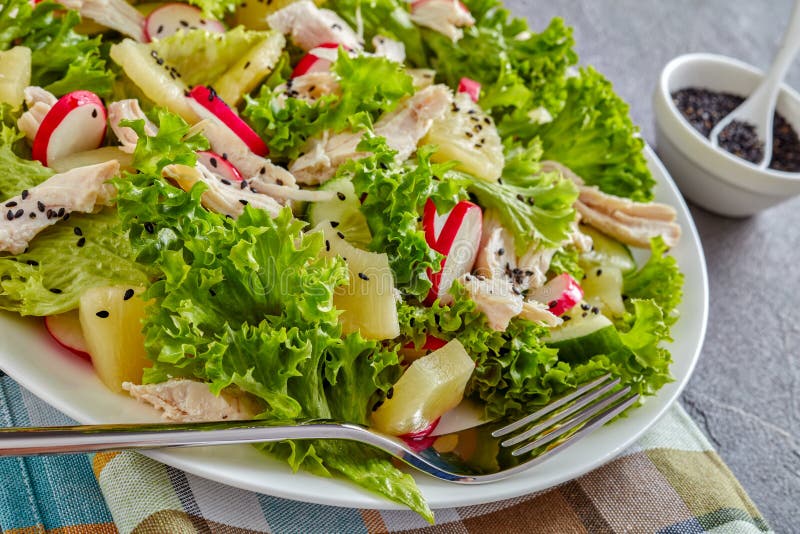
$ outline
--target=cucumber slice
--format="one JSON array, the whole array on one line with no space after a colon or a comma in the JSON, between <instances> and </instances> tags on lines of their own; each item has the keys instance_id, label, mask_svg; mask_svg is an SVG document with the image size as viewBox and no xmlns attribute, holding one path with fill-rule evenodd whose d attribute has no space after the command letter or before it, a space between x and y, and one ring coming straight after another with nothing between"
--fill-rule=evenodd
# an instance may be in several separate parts
<instances>
[{"instance_id":1,"label":"cucumber slice","mask_svg":"<svg viewBox=\"0 0 800 534\"><path fill-rule=\"evenodd\" d=\"M360 210L360 201L357 197L351 180L345 177L329 181L321 186L320 190L333 191L338 194L334 199L326 202L315 202L309 207L308 218L311 226L316 226L325 221L333 221L339 225L335 228L343 234L347 242L360 248L366 248L372 238L366 219Z\"/></svg>"},{"instance_id":2,"label":"cucumber slice","mask_svg":"<svg viewBox=\"0 0 800 534\"><path fill-rule=\"evenodd\" d=\"M571 364L584 362L593 356L600 354L609 354L620 349L623 345L618 333L610 320L603 315L589 312L584 319L580 314L559 327L551 329L547 337L542 340L550 347L558 349L559 359Z\"/></svg>"},{"instance_id":3,"label":"cucumber slice","mask_svg":"<svg viewBox=\"0 0 800 534\"><path fill-rule=\"evenodd\" d=\"M607 265L601 266L592 266L586 270L584 278L581 282L585 301L592 306L596 306L606 315L613 317L622 316L626 311L622 297L623 275L619 268Z\"/></svg>"},{"instance_id":4,"label":"cucumber slice","mask_svg":"<svg viewBox=\"0 0 800 534\"><path fill-rule=\"evenodd\" d=\"M593 242L593 246L592 250L581 255L581 262L590 265L617 267L623 273L627 273L636 270L636 264L632 254L627 246L612 238L586 225L581 225L581 231L592 238Z\"/></svg>"}]
</instances>

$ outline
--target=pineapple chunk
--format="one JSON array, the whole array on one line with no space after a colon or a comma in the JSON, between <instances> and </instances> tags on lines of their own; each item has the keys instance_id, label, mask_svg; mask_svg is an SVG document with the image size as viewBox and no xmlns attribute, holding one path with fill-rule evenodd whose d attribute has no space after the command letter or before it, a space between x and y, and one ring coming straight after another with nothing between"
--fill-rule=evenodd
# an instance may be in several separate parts
<instances>
[{"instance_id":1,"label":"pineapple chunk","mask_svg":"<svg viewBox=\"0 0 800 534\"><path fill-rule=\"evenodd\" d=\"M362 336L369 339L392 339L400 335L400 330L394 293L395 287L393 276L386 254L369 252L356 248L345 240L329 221L323 221L315 228L323 233L326 243L323 255L330 257L340 256L347 262L350 282L348 286L338 287L334 296L334 304L342 313L339 318L345 333L360 331Z\"/></svg>"},{"instance_id":2,"label":"pineapple chunk","mask_svg":"<svg viewBox=\"0 0 800 534\"><path fill-rule=\"evenodd\" d=\"M125 39L119 43L112 46L110 50L110 56L124 71L128 78L136 84L148 98L157 105L162 106L184 118L187 122L194 123L201 119L191 107L186 96L188 89L170 68L162 58L153 57L151 48L146 44L137 43L130 39Z\"/></svg>"},{"instance_id":3,"label":"pineapple chunk","mask_svg":"<svg viewBox=\"0 0 800 534\"><path fill-rule=\"evenodd\" d=\"M623 281L622 272L618 267L607 266L594 266L587 268L584 279L581 283L585 301L592 306L597 306L608 317L622 316L625 312L625 307L621 296Z\"/></svg>"},{"instance_id":4,"label":"pineapple chunk","mask_svg":"<svg viewBox=\"0 0 800 534\"><path fill-rule=\"evenodd\" d=\"M108 388L116 392L122 392L122 382L141 383L144 368L150 366L151 362L146 356L142 326L146 304L139 296L143 291L142 287L134 289L126 287L98 287L85 292L80 299L79 311L81 327L85 337L88 350L97 375Z\"/></svg>"},{"instance_id":5,"label":"pineapple chunk","mask_svg":"<svg viewBox=\"0 0 800 534\"><path fill-rule=\"evenodd\" d=\"M230 106L236 106L242 99L244 94L250 93L265 77L269 75L276 64L285 45L285 39L283 35L277 32L272 32L263 41L252 48L223 74L219 77L213 85L218 95ZM263 5L256 3L252 3L256 5Z\"/></svg>"},{"instance_id":6,"label":"pineapple chunk","mask_svg":"<svg viewBox=\"0 0 800 534\"><path fill-rule=\"evenodd\" d=\"M30 85L31 73L31 50L23 46L18 46L6 51L0 51L0 104L9 104L13 110L19 109L24 101L24 89Z\"/></svg>"},{"instance_id":7,"label":"pineapple chunk","mask_svg":"<svg viewBox=\"0 0 800 534\"><path fill-rule=\"evenodd\" d=\"M454 339L441 348L413 362L393 387L391 398L387 398L372 414L373 427L385 433L395 435L405 435L421 431L461 402L466 385L474 370L474 363L460 342Z\"/></svg>"},{"instance_id":8,"label":"pineapple chunk","mask_svg":"<svg viewBox=\"0 0 800 534\"><path fill-rule=\"evenodd\" d=\"M75 168L102 163L112 160L117 160L120 164L122 170L126 170L133 171L133 155L122 151L118 147L108 146L67 155L50 162L49 167L58 173L66 172Z\"/></svg>"},{"instance_id":9,"label":"pineapple chunk","mask_svg":"<svg viewBox=\"0 0 800 534\"><path fill-rule=\"evenodd\" d=\"M504 164L503 147L497 130L491 118L464 93L458 93L454 99L455 104L442 118L434 122L421 144L433 144L439 147L431 159L437 162L458 161L457 168L474 176L489 181L495 181L500 178Z\"/></svg>"}]
</instances>

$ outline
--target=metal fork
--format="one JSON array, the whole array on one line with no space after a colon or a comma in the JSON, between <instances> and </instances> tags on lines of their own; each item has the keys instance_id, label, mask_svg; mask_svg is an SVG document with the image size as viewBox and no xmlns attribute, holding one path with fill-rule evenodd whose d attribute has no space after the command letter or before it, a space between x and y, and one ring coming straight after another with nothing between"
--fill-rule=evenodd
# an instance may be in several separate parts
<instances>
[{"instance_id":1,"label":"metal fork","mask_svg":"<svg viewBox=\"0 0 800 534\"><path fill-rule=\"evenodd\" d=\"M620 380L606 375L582 386L531 414L510 424L488 423L458 432L409 441L383 434L359 425L325 420L316 420L287 425L261 420L199 423L103 425L0 429L0 456L14 456L105 451L112 450L199 446L312 439L338 439L362 442L383 450L427 474L446 481L463 484L481 484L503 479L540 463L577 442L621 413L636 402L640 395L630 393L630 387L619 388Z\"/></svg>"}]
</instances>

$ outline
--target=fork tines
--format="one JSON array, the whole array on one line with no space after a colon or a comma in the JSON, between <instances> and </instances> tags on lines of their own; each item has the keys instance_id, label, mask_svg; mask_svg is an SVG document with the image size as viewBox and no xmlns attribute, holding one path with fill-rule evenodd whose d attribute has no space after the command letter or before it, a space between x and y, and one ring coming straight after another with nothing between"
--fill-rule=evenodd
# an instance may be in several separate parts
<instances>
[{"instance_id":1,"label":"fork tines","mask_svg":"<svg viewBox=\"0 0 800 534\"><path fill-rule=\"evenodd\" d=\"M492 437L501 437L525 428L522 432L501 442L501 447L511 447L524 444L510 452L514 456L520 456L533 450L551 443L568 433L575 431L546 452L548 456L576 442L618 415L637 401L640 394L630 394L631 389L629 386L613 391L621 383L619 378L613 379L610 373L578 388L570 394L556 400L530 415L492 432ZM549 418L543 418L552 413Z\"/></svg>"}]
</instances>

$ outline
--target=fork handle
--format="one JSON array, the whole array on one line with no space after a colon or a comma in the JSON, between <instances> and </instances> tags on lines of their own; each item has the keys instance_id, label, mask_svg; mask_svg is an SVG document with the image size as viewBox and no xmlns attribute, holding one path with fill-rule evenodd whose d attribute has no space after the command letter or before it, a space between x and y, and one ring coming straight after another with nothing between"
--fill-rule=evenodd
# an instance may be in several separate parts
<instances>
[{"instance_id":1,"label":"fork handle","mask_svg":"<svg viewBox=\"0 0 800 534\"><path fill-rule=\"evenodd\" d=\"M277 425L273 422L255 420L204 423L100 425L49 427L11 428L0 429L0 457L13 456L94 452L125 449L149 449L167 447L185 447L282 441L292 439L340 439L365 441L389 451L394 452L391 438L378 436L361 426L320 420L301 424Z\"/></svg>"}]
</instances>

